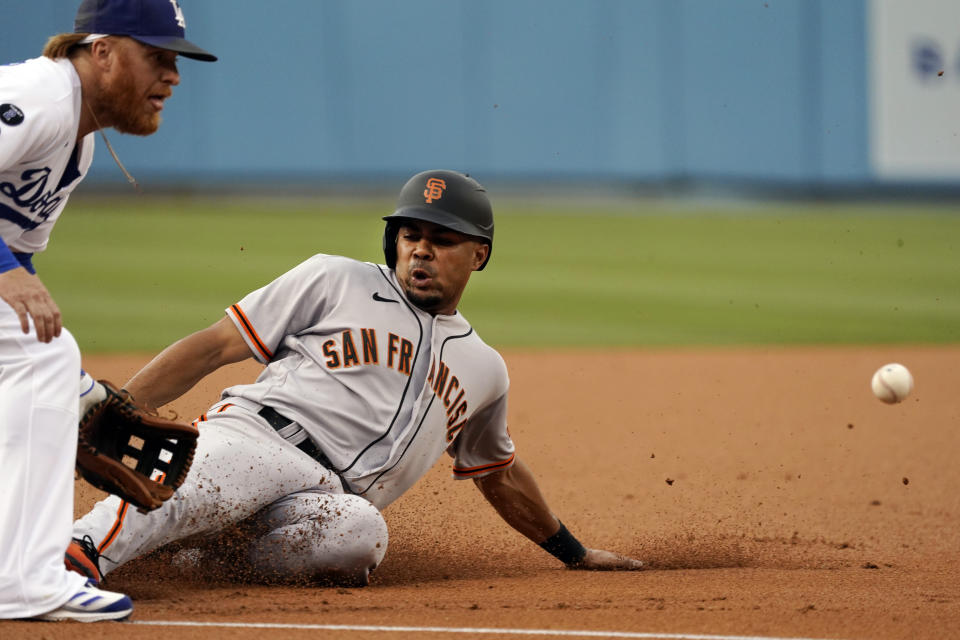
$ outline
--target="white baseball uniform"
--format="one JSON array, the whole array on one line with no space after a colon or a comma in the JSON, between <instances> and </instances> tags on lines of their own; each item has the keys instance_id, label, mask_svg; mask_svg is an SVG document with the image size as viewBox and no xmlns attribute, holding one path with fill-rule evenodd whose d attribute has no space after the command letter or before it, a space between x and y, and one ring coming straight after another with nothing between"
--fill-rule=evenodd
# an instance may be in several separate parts
<instances>
[{"instance_id":1,"label":"white baseball uniform","mask_svg":"<svg viewBox=\"0 0 960 640\"><path fill-rule=\"evenodd\" d=\"M115 497L107 498L75 524L74 537L90 536L105 557L100 560L103 573L159 546L195 534L212 534L257 512L271 533L251 543L249 559L265 573L284 576L336 574L364 578L386 553L387 531L379 512L406 491L447 451L454 458L453 477L474 478L511 466L515 450L506 428L508 375L500 354L483 342L461 314L431 316L406 299L392 269L339 256L316 255L226 310L257 360L267 365L254 383L229 387L201 420L197 456L185 483L163 507L148 514L136 513Z\"/></svg>"},{"instance_id":2,"label":"white baseball uniform","mask_svg":"<svg viewBox=\"0 0 960 640\"><path fill-rule=\"evenodd\" d=\"M63 604L85 580L63 568L63 553L70 541L77 431L80 356L76 341L66 329L48 344L38 341L31 321L30 334L23 334L17 314L0 298L0 487L0 618L25 617L47 612ZM72 190L84 178L93 157L94 143L92 133L76 144L81 104L80 80L70 61L37 58L19 64L0 66L0 273L22 265L32 273L31 255L46 248L52 227L62 211Z\"/></svg>"}]
</instances>

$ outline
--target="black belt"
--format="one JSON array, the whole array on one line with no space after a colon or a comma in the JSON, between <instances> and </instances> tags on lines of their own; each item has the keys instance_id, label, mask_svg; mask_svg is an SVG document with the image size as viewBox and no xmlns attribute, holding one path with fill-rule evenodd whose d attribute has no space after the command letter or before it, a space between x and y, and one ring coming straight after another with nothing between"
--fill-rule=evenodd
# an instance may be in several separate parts
<instances>
[{"instance_id":1,"label":"black belt","mask_svg":"<svg viewBox=\"0 0 960 640\"><path fill-rule=\"evenodd\" d=\"M264 406L258 412L274 429L278 431L295 422L283 416L270 407ZM303 441L295 446L311 457L332 469L329 465L329 461L308 436Z\"/></svg>"},{"instance_id":2,"label":"black belt","mask_svg":"<svg viewBox=\"0 0 960 640\"><path fill-rule=\"evenodd\" d=\"M334 466L324 453L317 447L308 434L304 434L308 436L300 443L295 446L329 470L337 474L340 478L345 491L352 492L348 483ZM286 427L295 421L285 417L270 407L264 406L258 412L275 430L279 431Z\"/></svg>"}]
</instances>

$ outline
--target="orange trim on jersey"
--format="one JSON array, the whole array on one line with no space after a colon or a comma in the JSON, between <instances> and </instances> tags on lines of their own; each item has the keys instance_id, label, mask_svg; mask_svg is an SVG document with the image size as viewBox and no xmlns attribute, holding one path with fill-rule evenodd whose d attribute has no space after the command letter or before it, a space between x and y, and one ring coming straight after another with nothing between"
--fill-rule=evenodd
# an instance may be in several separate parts
<instances>
[{"instance_id":1,"label":"orange trim on jersey","mask_svg":"<svg viewBox=\"0 0 960 640\"><path fill-rule=\"evenodd\" d=\"M241 325L245 333L258 350L265 360L269 361L273 358L273 354L264 344L244 313L237 303L229 307Z\"/></svg>"},{"instance_id":2,"label":"orange trim on jersey","mask_svg":"<svg viewBox=\"0 0 960 640\"><path fill-rule=\"evenodd\" d=\"M124 519L130 503L122 500L117 511L117 517L114 523L111 527L106 536L97 547L97 551L102 554L115 540L122 528Z\"/></svg>"},{"instance_id":3,"label":"orange trim on jersey","mask_svg":"<svg viewBox=\"0 0 960 640\"><path fill-rule=\"evenodd\" d=\"M453 473L456 478L466 478L501 469L511 465L516 455L512 454L507 460L499 462L468 468L461 468L453 467Z\"/></svg>"}]
</instances>

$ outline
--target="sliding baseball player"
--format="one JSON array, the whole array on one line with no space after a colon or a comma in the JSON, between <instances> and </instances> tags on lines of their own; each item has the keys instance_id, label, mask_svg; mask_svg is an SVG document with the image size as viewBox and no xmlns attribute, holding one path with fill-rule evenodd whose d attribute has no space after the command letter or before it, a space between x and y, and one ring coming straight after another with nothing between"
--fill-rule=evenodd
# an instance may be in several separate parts
<instances>
[{"instance_id":1,"label":"sliding baseball player","mask_svg":"<svg viewBox=\"0 0 960 640\"><path fill-rule=\"evenodd\" d=\"M453 477L473 480L502 518L572 569L639 569L641 562L607 551L585 548L550 511L529 469L518 459L507 429L508 374L503 358L480 338L456 307L473 272L483 269L491 255L494 228L491 205L481 184L454 171L426 171L411 178L402 189L396 211L387 217L383 243L386 264L378 265L338 256L316 255L229 307L220 321L169 346L125 385L141 403L159 407L181 396L207 374L224 365L253 357L265 366L255 382L228 387L202 418L195 461L187 481L162 508L144 515L113 496L101 502L75 524L71 564L84 567L95 580L128 561L173 541L214 535L243 520L250 537L238 541L252 572L263 579L330 579L347 584L364 584L387 552L388 533L381 511L416 483L446 451L453 458Z\"/></svg>"}]
</instances>

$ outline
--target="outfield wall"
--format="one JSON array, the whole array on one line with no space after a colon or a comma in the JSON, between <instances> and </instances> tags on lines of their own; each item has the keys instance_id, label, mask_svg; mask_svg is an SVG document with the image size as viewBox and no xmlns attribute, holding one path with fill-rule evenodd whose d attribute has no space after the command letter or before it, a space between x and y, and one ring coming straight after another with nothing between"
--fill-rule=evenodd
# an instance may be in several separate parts
<instances>
[{"instance_id":1,"label":"outfield wall","mask_svg":"<svg viewBox=\"0 0 960 640\"><path fill-rule=\"evenodd\" d=\"M622 180L634 183L665 184L708 182L830 187L931 180L960 187L960 147L955 114L960 113L960 12L950 0L604 0L181 0L189 37L222 58L217 64L181 61L183 81L165 110L162 131L146 140L113 135L113 142L125 164L141 181L282 183L390 178L428 167L454 167L485 178ZM29 0L7 24L0 42L0 61L35 56L48 34L72 29L74 1ZM91 174L91 182L123 183L102 144ZM943 76L924 70L939 63L946 70ZM942 62L931 62L930 50L942 50ZM913 92L925 92L917 112ZM917 54L917 37L930 46Z\"/></svg>"}]
</instances>

